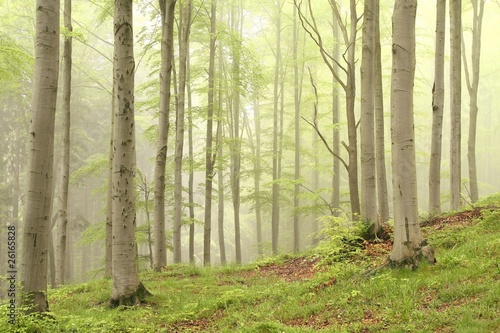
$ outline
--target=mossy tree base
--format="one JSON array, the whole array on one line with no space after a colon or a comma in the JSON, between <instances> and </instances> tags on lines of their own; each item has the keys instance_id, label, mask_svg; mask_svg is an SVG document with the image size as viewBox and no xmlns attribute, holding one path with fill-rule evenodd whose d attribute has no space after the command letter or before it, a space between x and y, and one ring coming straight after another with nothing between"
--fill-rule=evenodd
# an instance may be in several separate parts
<instances>
[{"instance_id":1,"label":"mossy tree base","mask_svg":"<svg viewBox=\"0 0 500 333\"><path fill-rule=\"evenodd\" d=\"M22 301L22 305L26 307L24 311L26 314L39 313L44 313L49 311L49 305L47 299L46 293L43 291L33 291L26 294Z\"/></svg>"},{"instance_id":2,"label":"mossy tree base","mask_svg":"<svg viewBox=\"0 0 500 333\"><path fill-rule=\"evenodd\" d=\"M152 295L144 286L142 283L139 283L138 288L134 292L127 295L121 295L117 297L112 297L110 301L111 307L126 306L134 306L145 302L145 298Z\"/></svg>"},{"instance_id":3,"label":"mossy tree base","mask_svg":"<svg viewBox=\"0 0 500 333\"><path fill-rule=\"evenodd\" d=\"M393 260L390 256L388 260L388 265L393 268L408 268L414 270L418 267L419 263L423 260L425 260L430 264L434 264L437 262L435 256L434 249L428 245L426 240L423 240L418 247L413 249L413 255L407 257L400 260Z\"/></svg>"}]
</instances>

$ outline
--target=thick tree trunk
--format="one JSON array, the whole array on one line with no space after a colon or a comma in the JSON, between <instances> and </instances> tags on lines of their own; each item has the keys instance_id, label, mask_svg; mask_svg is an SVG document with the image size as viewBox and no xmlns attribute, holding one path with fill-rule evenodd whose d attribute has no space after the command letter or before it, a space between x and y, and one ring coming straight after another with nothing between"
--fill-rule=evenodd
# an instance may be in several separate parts
<instances>
[{"instance_id":1,"label":"thick tree trunk","mask_svg":"<svg viewBox=\"0 0 500 333\"><path fill-rule=\"evenodd\" d=\"M461 205L461 30L462 26L461 19L461 14L462 0L450 0L450 79L450 95L451 117L450 152L450 180L451 202L451 210L459 209Z\"/></svg>"},{"instance_id":2,"label":"thick tree trunk","mask_svg":"<svg viewBox=\"0 0 500 333\"><path fill-rule=\"evenodd\" d=\"M391 97L392 164L393 172L394 214L394 246L389 260L397 265L404 264L416 265L414 260L417 252L420 248L423 241L420 231L418 216L417 187L413 106L413 93L415 62L415 21L417 5L417 0L403 0L395 2L393 17L393 55Z\"/></svg>"},{"instance_id":3,"label":"thick tree trunk","mask_svg":"<svg viewBox=\"0 0 500 333\"><path fill-rule=\"evenodd\" d=\"M71 0L64 0L64 25L68 34L65 38L64 43L63 70L63 105L62 109L63 115L62 120L63 136L62 134L63 149L61 163L61 176L59 196L59 207L57 225L56 268L56 285L64 285L66 249L67 244L68 206L69 171L70 165L70 137L71 115L71 80L72 58L72 39L71 4Z\"/></svg>"},{"instance_id":4,"label":"thick tree trunk","mask_svg":"<svg viewBox=\"0 0 500 333\"><path fill-rule=\"evenodd\" d=\"M365 0L364 5L362 40L361 86L361 117L360 121L361 131L361 176L362 200L361 219L371 225L370 230L370 235L375 236L378 232L380 227L377 216L376 176L375 161L375 144L374 121L374 67L375 45L374 41L375 35L375 0Z\"/></svg>"},{"instance_id":5,"label":"thick tree trunk","mask_svg":"<svg viewBox=\"0 0 500 333\"><path fill-rule=\"evenodd\" d=\"M429 172L429 211L432 213L441 213L440 187L441 179L440 175L441 171L442 135L442 127L444 103L444 89L445 33L446 9L446 0L438 0L436 4L436 32L435 55L434 84L432 92L433 96L432 105L432 110L433 118L432 123L431 152Z\"/></svg>"},{"instance_id":6,"label":"thick tree trunk","mask_svg":"<svg viewBox=\"0 0 500 333\"><path fill-rule=\"evenodd\" d=\"M176 127L175 158L174 159L175 164L174 177L174 216L173 237L174 263L181 263L181 253L182 249L181 242L182 212L183 197L182 178L182 163L183 157L184 135L186 87L188 47L190 31L192 6L191 0L181 3L181 16L179 48L179 88L177 104Z\"/></svg>"},{"instance_id":7,"label":"thick tree trunk","mask_svg":"<svg viewBox=\"0 0 500 333\"><path fill-rule=\"evenodd\" d=\"M59 61L59 0L37 0L36 5L35 67L32 101L32 121L30 133L30 143L27 192L26 199L26 209L23 232L22 263L22 286L26 297L23 297L23 304L29 307L28 312L43 312L48 311L47 292L47 270L48 234L50 230L50 215L52 199L54 130L55 113L58 83Z\"/></svg>"},{"instance_id":8,"label":"thick tree trunk","mask_svg":"<svg viewBox=\"0 0 500 333\"><path fill-rule=\"evenodd\" d=\"M166 264L166 247L165 224L165 174L168 145L168 139L170 124L170 118L171 82L173 55L173 32L174 16L176 0L160 0L160 5L162 17L162 31L161 54L162 60L160 74L160 94L159 129L155 167L154 176L155 181L154 196L154 269L159 272Z\"/></svg>"},{"instance_id":9,"label":"thick tree trunk","mask_svg":"<svg viewBox=\"0 0 500 333\"><path fill-rule=\"evenodd\" d=\"M113 165L113 175L112 179L113 193L112 207L113 215L112 227L113 243L113 265L112 269L113 281L113 290L111 298L111 306L126 305L134 305L149 293L139 281L136 259L137 257L135 237L136 221L134 186L135 152L134 90L134 84L135 64L133 50L132 0L116 0L114 12L114 34L115 38L114 51L114 73L116 109L114 110Z\"/></svg>"},{"instance_id":10,"label":"thick tree trunk","mask_svg":"<svg viewBox=\"0 0 500 333\"><path fill-rule=\"evenodd\" d=\"M208 76L207 130L205 161L206 168L205 181L205 204L204 227L204 265L210 265L211 261L211 240L212 218L212 200L214 169L214 164L216 156L213 150L213 126L215 81L215 62L216 40L216 0L212 0L211 6L210 27L210 48Z\"/></svg>"}]
</instances>

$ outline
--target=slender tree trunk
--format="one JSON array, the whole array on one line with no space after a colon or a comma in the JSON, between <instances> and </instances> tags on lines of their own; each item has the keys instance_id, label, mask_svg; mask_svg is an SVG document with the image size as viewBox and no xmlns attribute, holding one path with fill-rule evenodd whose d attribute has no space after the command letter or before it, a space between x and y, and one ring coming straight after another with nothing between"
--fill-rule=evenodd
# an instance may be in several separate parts
<instances>
[{"instance_id":1,"label":"slender tree trunk","mask_svg":"<svg viewBox=\"0 0 500 333\"><path fill-rule=\"evenodd\" d=\"M207 123L206 152L205 160L206 164L205 185L205 199L204 232L204 265L210 265L211 261L211 240L212 218L212 198L215 155L213 149L213 124L215 83L215 62L216 40L216 0L212 0L211 6L210 27L210 48L208 76L208 90Z\"/></svg>"},{"instance_id":2,"label":"slender tree trunk","mask_svg":"<svg viewBox=\"0 0 500 333\"><path fill-rule=\"evenodd\" d=\"M387 222L389 219L389 204L387 178L385 154L385 134L384 107L383 103L384 95L383 91L382 74L381 54L380 35L379 17L380 9L380 0L375 0L375 47L374 82L374 102L375 124L375 138L377 189L377 193L379 212L379 222Z\"/></svg>"},{"instance_id":3,"label":"slender tree trunk","mask_svg":"<svg viewBox=\"0 0 500 333\"><path fill-rule=\"evenodd\" d=\"M278 166L279 158L278 152L279 148L279 86L281 59L281 19L283 2L275 4L277 8L276 19L277 19L276 26L276 39L275 60L274 83L274 92L273 96L274 100L273 127L273 173L272 196L272 250L274 255L278 254L279 228L279 211L280 207L279 202L279 193L280 189L277 181L279 177L279 164Z\"/></svg>"},{"instance_id":4,"label":"slender tree trunk","mask_svg":"<svg viewBox=\"0 0 500 333\"><path fill-rule=\"evenodd\" d=\"M226 265L227 261L225 244L224 225L224 202L225 194L223 168L224 170L223 153L223 140L222 117L222 111L223 107L222 103L223 97L223 90L222 77L220 77L218 84L218 106L217 111L218 111L217 134L217 167L218 197L218 235L220 259L222 265ZM223 74L223 51L222 47L219 47L219 73Z\"/></svg>"},{"instance_id":5,"label":"slender tree trunk","mask_svg":"<svg viewBox=\"0 0 500 333\"><path fill-rule=\"evenodd\" d=\"M351 211L353 218L358 218L360 210L358 178L357 143L357 126L355 112L355 108L356 86L355 81L357 24L358 20L356 9L356 0L350 0L349 24L343 24L343 16L340 12L337 1L331 0L330 4L335 17L335 23L342 32L344 43L347 48L343 57L346 63L345 65L341 65L338 58L332 57L325 49L322 38L312 11L311 0L308 1L308 6L311 19L307 18L301 11L301 2L294 0L295 5L299 10L299 15L302 25L314 41L318 46L322 57L335 79L342 87L345 92L346 98L346 110L348 133L348 143L341 142L348 154L348 162L346 162L332 150L321 135L323 141L331 153L340 160L347 170L349 185L349 191L351 206ZM318 126L315 124L314 129L320 134ZM346 78L342 78L340 73L345 74Z\"/></svg>"},{"instance_id":6,"label":"slender tree trunk","mask_svg":"<svg viewBox=\"0 0 500 333\"><path fill-rule=\"evenodd\" d=\"M231 181L231 187L234 216L235 238L235 255L236 263L241 263L242 259L241 248L240 211L240 182L241 160L240 124L240 89L241 82L240 71L241 49L242 45L240 39L242 28L242 18L236 6L232 8L232 29L237 35L237 40L234 44L233 49L233 65L232 69L233 81L233 91L232 96L233 110L233 133L231 149L232 162Z\"/></svg>"},{"instance_id":7,"label":"slender tree trunk","mask_svg":"<svg viewBox=\"0 0 500 333\"><path fill-rule=\"evenodd\" d=\"M353 45L346 44L348 45L347 57L347 64L348 68L347 72L346 89L346 107L348 127L348 144L347 149L349 158L348 171L349 185L350 193L351 211L354 216L355 217L360 214L359 189L358 184L358 163L357 140L357 126L355 116L355 99L356 95L355 72L355 65L356 61L355 56L355 47L357 31L357 23L356 0L350 0L350 20L351 24L348 41Z\"/></svg>"},{"instance_id":8,"label":"slender tree trunk","mask_svg":"<svg viewBox=\"0 0 500 333\"><path fill-rule=\"evenodd\" d=\"M191 76L189 50L189 44L188 42L187 59L187 85L186 83L187 91L188 117L188 153L189 167L188 190L189 225L189 260L192 265L195 261L194 254L195 232L194 189L194 158L193 135L193 127L192 104Z\"/></svg>"},{"instance_id":9,"label":"slender tree trunk","mask_svg":"<svg viewBox=\"0 0 500 333\"><path fill-rule=\"evenodd\" d=\"M47 261L48 241L50 229L50 215L52 199L53 166L54 128L58 82L59 62L59 0L37 0L36 5L35 67L32 101L32 120L30 134L30 143L27 192L26 199L26 209L23 232L22 263L22 281L23 291L26 295L23 299L23 304L30 307L28 312L43 312L48 311L47 292Z\"/></svg>"},{"instance_id":10,"label":"slender tree trunk","mask_svg":"<svg viewBox=\"0 0 500 333\"><path fill-rule=\"evenodd\" d=\"M293 240L294 238L293 248L294 252L298 252L300 249L300 229L298 209L300 205L299 197L300 191L300 186L299 182L300 176L300 104L301 100L299 82L298 47L299 40L298 31L297 9L294 5L293 18L293 39L292 54L293 60L294 82L294 129L295 135L294 168L294 177L295 181L294 190L294 205L293 228Z\"/></svg>"},{"instance_id":11,"label":"slender tree trunk","mask_svg":"<svg viewBox=\"0 0 500 333\"><path fill-rule=\"evenodd\" d=\"M192 4L191 0L185 2L181 2L181 12L179 56L179 89L177 105L176 126L175 162L174 181L174 226L173 235L174 263L181 263L181 237L182 215L182 161L183 157L185 105L186 83L188 48L191 20Z\"/></svg>"},{"instance_id":12,"label":"slender tree trunk","mask_svg":"<svg viewBox=\"0 0 500 333\"><path fill-rule=\"evenodd\" d=\"M133 50L132 0L116 0L114 12L114 34L115 38L114 51L114 70L116 101L116 108L114 116L113 159L113 198L112 203L113 219L112 224L113 246L113 289L111 300L112 306L125 305L134 305L149 293L139 281L137 265L136 261L137 257L135 237L136 221L134 186L135 152L134 85L135 64Z\"/></svg>"},{"instance_id":13,"label":"slender tree trunk","mask_svg":"<svg viewBox=\"0 0 500 333\"><path fill-rule=\"evenodd\" d=\"M432 213L441 213L440 185L441 181L440 177L441 169L442 135L442 127L444 103L444 88L445 36L446 8L446 0L438 0L436 4L436 32L435 55L435 64L434 83L432 92L433 96L432 105L432 111L433 115L432 126L431 154L429 172L429 211Z\"/></svg>"},{"instance_id":14,"label":"slender tree trunk","mask_svg":"<svg viewBox=\"0 0 500 333\"><path fill-rule=\"evenodd\" d=\"M56 272L56 285L64 285L66 248L67 244L68 206L69 171L70 165L70 138L71 116L71 80L72 58L72 43L71 0L64 0L64 25L67 32L64 42L63 69L63 115L62 119L63 135L63 148L61 164L61 174L59 206L57 226Z\"/></svg>"},{"instance_id":15,"label":"slender tree trunk","mask_svg":"<svg viewBox=\"0 0 500 333\"><path fill-rule=\"evenodd\" d=\"M469 127L468 148L469 181L471 202L475 203L479 197L476 160L476 137L477 127L478 105L478 93L480 74L480 65L481 43L482 28L485 0L472 0L473 10L472 47L472 61L471 65L472 71L472 79L468 68L464 42L462 41L462 54L464 61L464 67L469 95L470 100L469 104L470 108Z\"/></svg>"},{"instance_id":16,"label":"slender tree trunk","mask_svg":"<svg viewBox=\"0 0 500 333\"><path fill-rule=\"evenodd\" d=\"M109 143L108 166L107 189L106 217L106 227L105 250L105 275L108 277L112 277L112 209L113 187L112 189L113 165L113 149L114 127L114 114L116 109L115 88L116 84L115 82L115 78L113 75L112 101L111 102L111 119L110 123L111 127L111 135Z\"/></svg>"},{"instance_id":17,"label":"slender tree trunk","mask_svg":"<svg viewBox=\"0 0 500 333\"><path fill-rule=\"evenodd\" d=\"M165 174L168 145L168 139L170 124L170 118L171 82L173 55L173 32L174 16L176 0L160 0L160 5L162 17L162 30L161 53L162 60L160 74L160 99L159 122L159 129L154 176L155 181L154 196L154 269L159 272L166 264L166 247L165 224Z\"/></svg>"},{"instance_id":18,"label":"slender tree trunk","mask_svg":"<svg viewBox=\"0 0 500 333\"><path fill-rule=\"evenodd\" d=\"M374 67L375 45L374 41L375 35L375 0L365 0L364 5L362 40L361 89L361 117L360 121L361 131L361 175L362 201L361 218L366 222L371 224L370 233L374 237L378 232L380 227L377 216L375 152L374 111Z\"/></svg>"},{"instance_id":19,"label":"slender tree trunk","mask_svg":"<svg viewBox=\"0 0 500 333\"><path fill-rule=\"evenodd\" d=\"M415 21L417 5L417 0L404 0L395 2L393 17L393 57L391 95L391 122L392 144L393 189L394 197L394 247L390 257L391 262L399 264L413 259L422 242L418 218L417 186L416 171L414 126L413 111L413 93L415 62Z\"/></svg>"},{"instance_id":20,"label":"slender tree trunk","mask_svg":"<svg viewBox=\"0 0 500 333\"><path fill-rule=\"evenodd\" d=\"M461 16L462 0L450 0L450 60L450 83L451 123L450 148L450 179L451 201L451 210L459 209L461 200L461 108Z\"/></svg>"},{"instance_id":21,"label":"slender tree trunk","mask_svg":"<svg viewBox=\"0 0 500 333\"><path fill-rule=\"evenodd\" d=\"M340 209L340 160L335 156L340 156L340 137L339 133L340 119L340 101L339 97L340 91L335 76L333 76L332 93L332 122L333 128L332 132L333 144L333 150L334 154L332 164L333 168L332 189L333 187L332 198L332 205L334 209ZM339 27L335 22L332 26L332 31L334 38L333 57L336 59L340 59L340 44ZM340 211L334 211L337 216ZM333 12L333 20L335 20L335 15ZM338 70L338 66L334 67Z\"/></svg>"},{"instance_id":22,"label":"slender tree trunk","mask_svg":"<svg viewBox=\"0 0 500 333\"><path fill-rule=\"evenodd\" d=\"M260 109L260 104L258 99L255 96L253 105L254 115L255 137L255 156L254 173L255 201L256 227L256 234L258 250L258 254L261 255L263 254L262 245L263 240L262 237L262 207L260 189L260 180L262 171L261 168L261 132Z\"/></svg>"}]
</instances>

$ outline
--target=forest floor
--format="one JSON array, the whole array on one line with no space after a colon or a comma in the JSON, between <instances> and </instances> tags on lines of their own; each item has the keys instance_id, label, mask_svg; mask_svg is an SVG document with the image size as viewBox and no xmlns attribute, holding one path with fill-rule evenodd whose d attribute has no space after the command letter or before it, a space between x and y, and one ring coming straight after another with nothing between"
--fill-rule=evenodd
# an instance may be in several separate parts
<instances>
[{"instance_id":1,"label":"forest floor","mask_svg":"<svg viewBox=\"0 0 500 333\"><path fill-rule=\"evenodd\" d=\"M170 265L161 274L148 271L141 273L141 281L153 295L144 303L133 307L109 308L111 281L103 279L83 284L65 286L48 292L51 315L39 320L19 314L17 329L0 321L0 332L9 327L11 332L103 332L159 332L163 333L186 332L500 332L500 208L500 195L485 200L474 208L422 219L422 232L436 252L437 263L433 265L422 263L416 270L381 268L392 248L391 240L372 242L361 241L339 250L338 243L330 248L322 246L322 250L267 259L249 265L206 268L186 265ZM6 306L1 306L0 315L6 317Z\"/></svg>"}]
</instances>

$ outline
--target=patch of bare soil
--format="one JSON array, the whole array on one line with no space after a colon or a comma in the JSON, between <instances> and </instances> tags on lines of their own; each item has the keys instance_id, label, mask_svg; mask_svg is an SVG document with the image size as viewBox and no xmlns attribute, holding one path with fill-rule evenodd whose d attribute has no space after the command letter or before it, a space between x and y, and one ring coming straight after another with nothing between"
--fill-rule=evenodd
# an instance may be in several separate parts
<instances>
[{"instance_id":1,"label":"patch of bare soil","mask_svg":"<svg viewBox=\"0 0 500 333\"><path fill-rule=\"evenodd\" d=\"M492 208L486 207L475 207L473 209L455 213L453 215L445 216L439 216L431 218L422 222L421 225L423 227L430 227L436 230L442 229L446 227L463 226L470 226L474 220L482 216L482 210Z\"/></svg>"},{"instance_id":2,"label":"patch of bare soil","mask_svg":"<svg viewBox=\"0 0 500 333\"><path fill-rule=\"evenodd\" d=\"M261 276L276 276L288 282L300 281L301 280L314 278L315 273L320 269L316 266L320 259L316 258L312 258L300 257L286 260L284 263L274 263L267 265L257 267L253 272L255 274Z\"/></svg>"},{"instance_id":3,"label":"patch of bare soil","mask_svg":"<svg viewBox=\"0 0 500 333\"><path fill-rule=\"evenodd\" d=\"M216 322L222 318L223 314L222 310L218 310L209 318L201 318L197 319L180 321L173 324L168 327L168 333L196 332L201 332L214 331L210 330Z\"/></svg>"}]
</instances>

